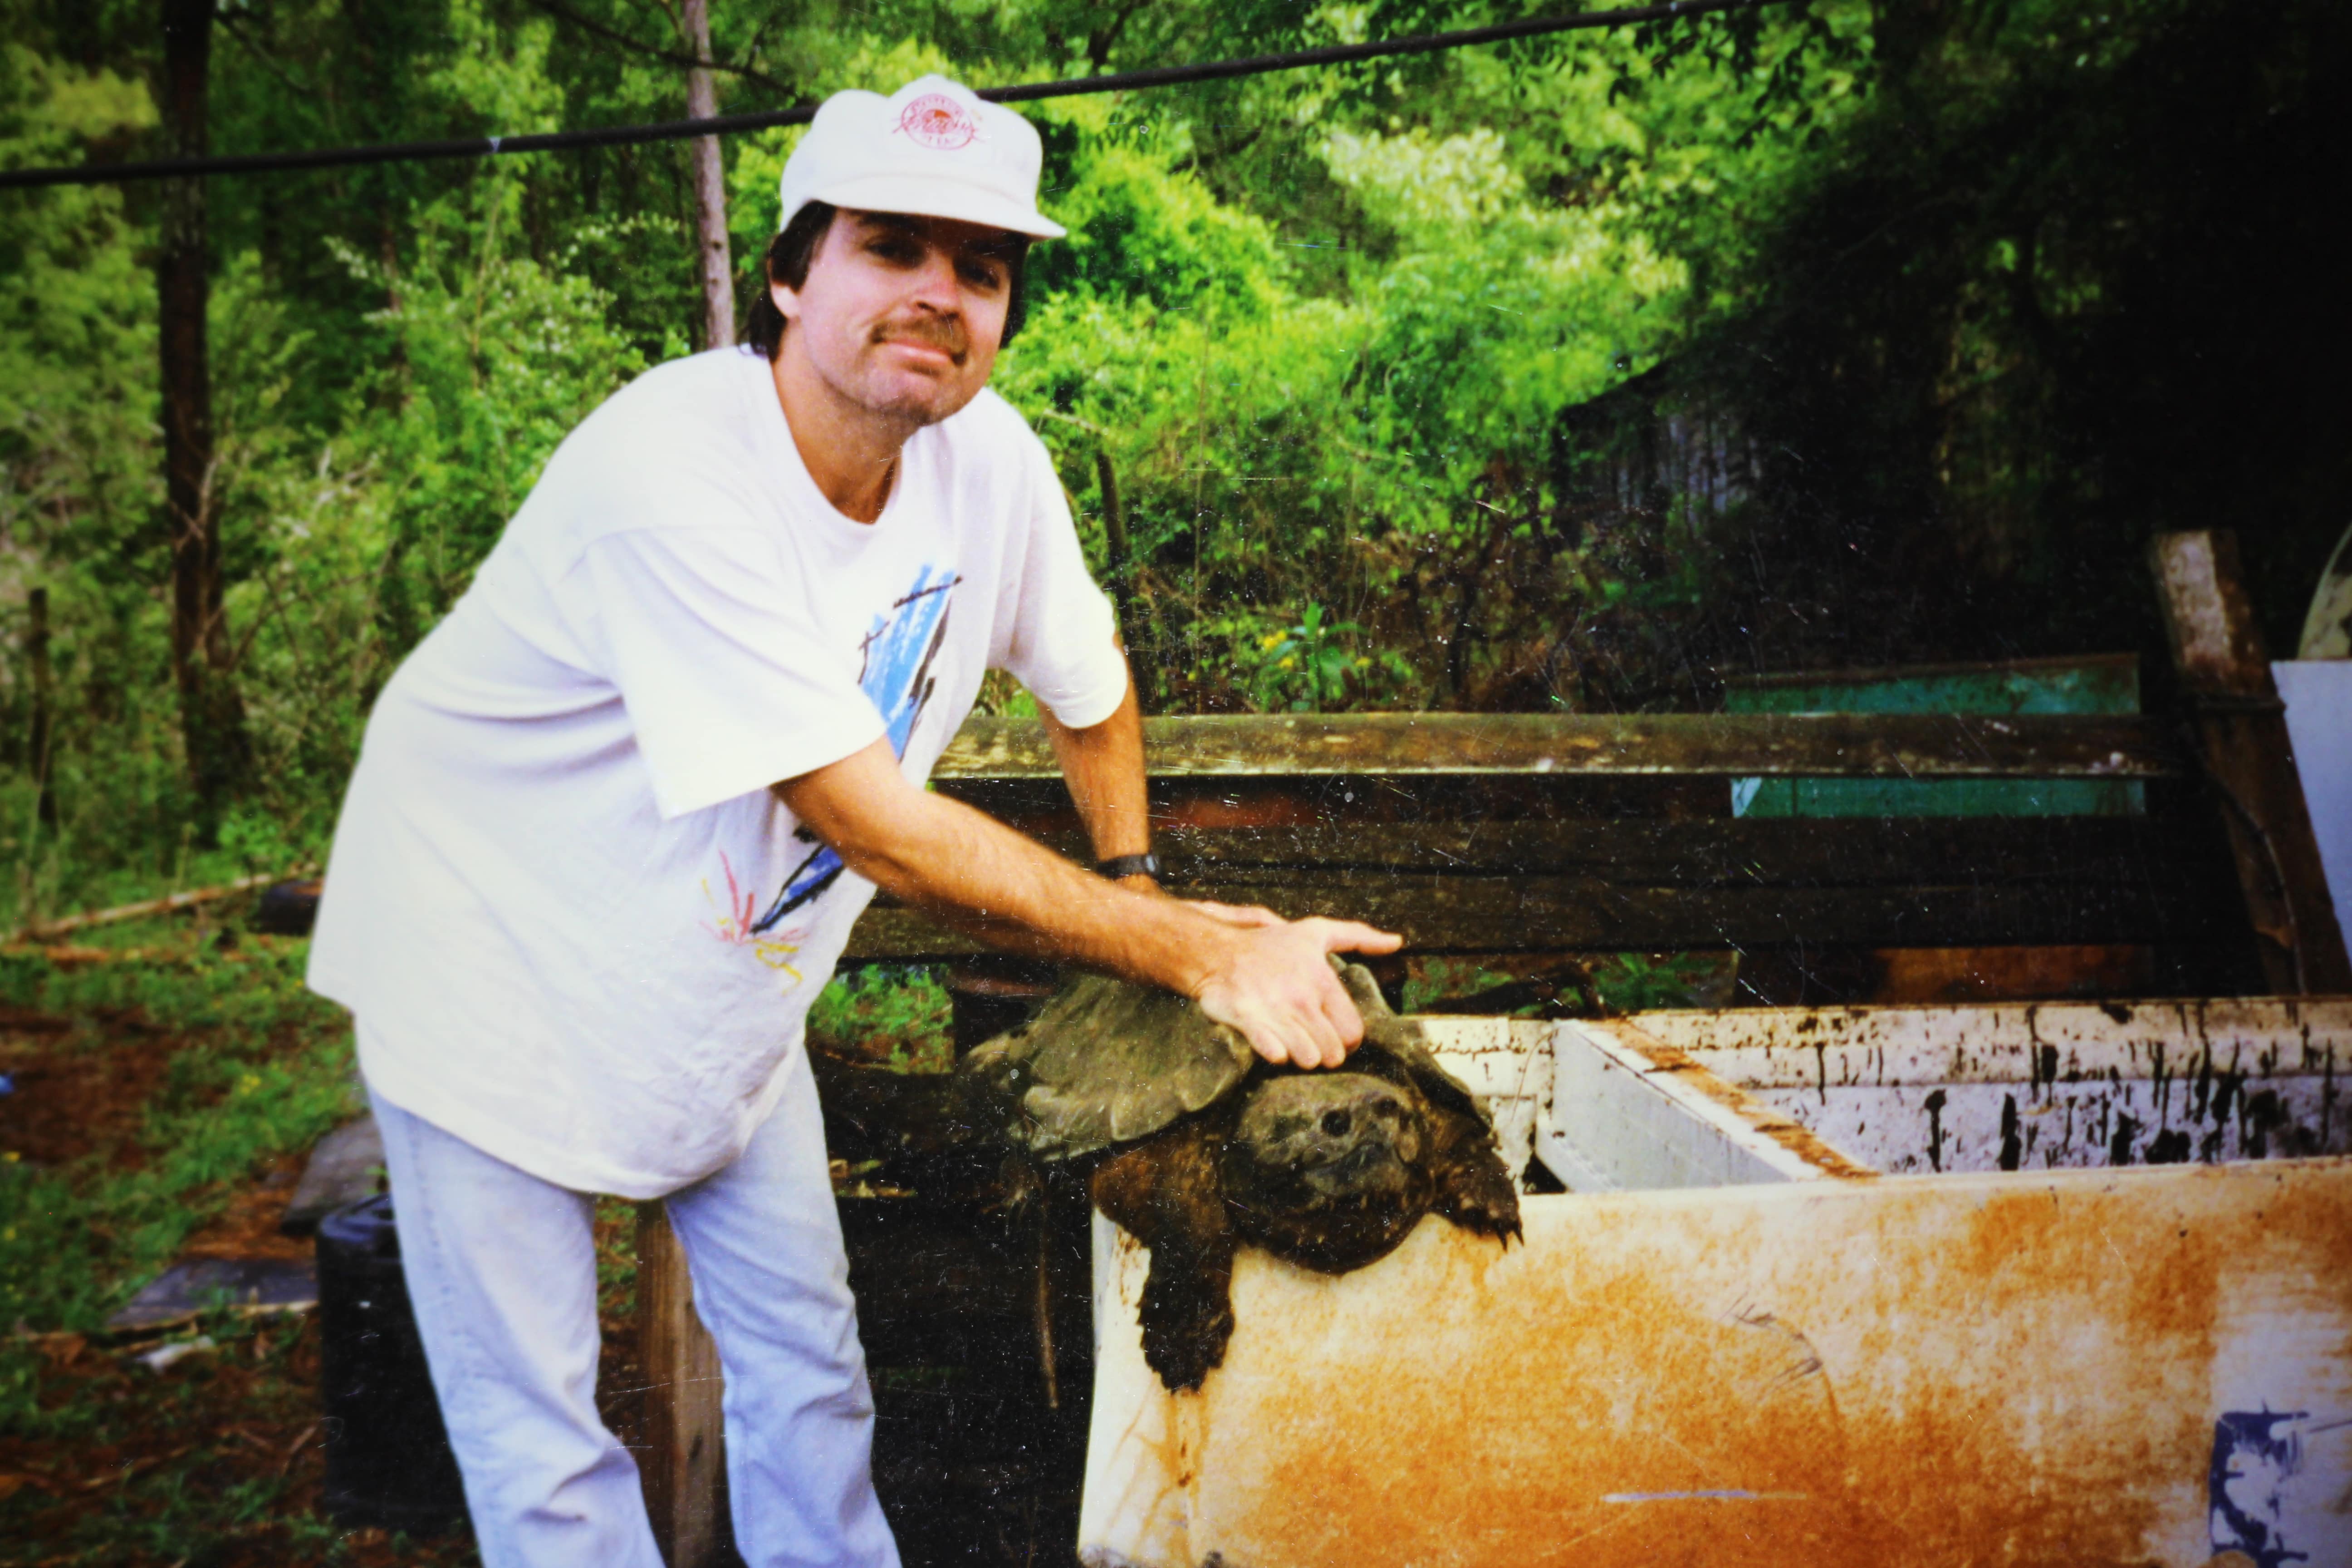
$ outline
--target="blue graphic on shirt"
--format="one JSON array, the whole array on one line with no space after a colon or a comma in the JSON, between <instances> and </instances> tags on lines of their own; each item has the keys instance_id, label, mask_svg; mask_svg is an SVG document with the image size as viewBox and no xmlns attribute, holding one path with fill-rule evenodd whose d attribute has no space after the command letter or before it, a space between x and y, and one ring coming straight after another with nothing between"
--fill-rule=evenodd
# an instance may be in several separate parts
<instances>
[{"instance_id":1,"label":"blue graphic on shirt","mask_svg":"<svg viewBox=\"0 0 2352 1568\"><path fill-rule=\"evenodd\" d=\"M896 755L904 756L913 731L930 700L936 682L931 667L945 641L950 593L961 578L927 563L919 569L909 591L876 619L862 646L863 666L858 685L882 713L888 740ZM845 868L837 854L803 827L795 831L796 841L812 847L806 858L793 870L771 907L749 928L751 934L764 933L788 915L817 900L836 882Z\"/></svg>"}]
</instances>

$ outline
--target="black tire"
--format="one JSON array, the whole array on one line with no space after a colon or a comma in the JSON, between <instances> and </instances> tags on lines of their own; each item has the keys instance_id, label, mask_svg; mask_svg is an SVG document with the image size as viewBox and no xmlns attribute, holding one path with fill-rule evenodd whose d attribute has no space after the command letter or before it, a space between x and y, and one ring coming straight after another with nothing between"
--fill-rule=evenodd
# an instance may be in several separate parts
<instances>
[{"instance_id":1,"label":"black tire","mask_svg":"<svg viewBox=\"0 0 2352 1568\"><path fill-rule=\"evenodd\" d=\"M320 879L281 881L267 888L261 894L249 922L257 931L285 936L307 936L312 931L323 884Z\"/></svg>"}]
</instances>

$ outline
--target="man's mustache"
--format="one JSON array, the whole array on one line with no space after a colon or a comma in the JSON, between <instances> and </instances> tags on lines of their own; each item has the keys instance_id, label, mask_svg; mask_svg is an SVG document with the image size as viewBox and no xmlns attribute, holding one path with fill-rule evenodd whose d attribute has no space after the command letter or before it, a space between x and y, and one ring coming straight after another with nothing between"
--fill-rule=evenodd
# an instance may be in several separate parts
<instances>
[{"instance_id":1,"label":"man's mustache","mask_svg":"<svg viewBox=\"0 0 2352 1568\"><path fill-rule=\"evenodd\" d=\"M920 315L878 323L872 332L870 340L877 344L887 342L913 342L945 353L961 366L970 351L970 337L960 317Z\"/></svg>"}]
</instances>

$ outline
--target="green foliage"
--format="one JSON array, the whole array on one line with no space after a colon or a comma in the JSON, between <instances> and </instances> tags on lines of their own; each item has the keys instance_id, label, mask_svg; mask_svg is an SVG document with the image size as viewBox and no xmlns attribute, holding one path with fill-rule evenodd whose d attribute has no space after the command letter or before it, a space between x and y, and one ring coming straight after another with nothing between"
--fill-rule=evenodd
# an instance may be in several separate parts
<instances>
[{"instance_id":1,"label":"green foliage","mask_svg":"<svg viewBox=\"0 0 2352 1568\"><path fill-rule=\"evenodd\" d=\"M11 1154L0 1159L0 1321L46 1330L93 1331L174 1256L182 1242L267 1160L305 1148L357 1110L347 1016L303 988L300 976L307 944L287 944L230 959L199 955L182 964L104 964L61 972L36 959L0 959L0 994L15 1005L76 1018L135 1012L157 1027L200 1041L174 1053L135 1133L136 1161L103 1149L73 1164L37 1171ZM69 1049L103 1050L101 1032L86 1027L68 1039Z\"/></svg>"},{"instance_id":2,"label":"green foliage","mask_svg":"<svg viewBox=\"0 0 2352 1568\"><path fill-rule=\"evenodd\" d=\"M1717 952L1680 953L1625 952L1598 956L1588 965L1592 987L1600 1005L1612 1012L1629 1013L1657 1009L1727 1006L1733 1004L1732 992L1738 967L1736 952Z\"/></svg>"},{"instance_id":3,"label":"green foliage","mask_svg":"<svg viewBox=\"0 0 2352 1568\"><path fill-rule=\"evenodd\" d=\"M1351 695L1377 679L1373 658L1354 650L1366 630L1355 623L1331 620L1320 604L1309 602L1296 625L1262 634L1256 650L1242 649L1233 660L1255 707L1264 711L1328 711L1344 707ZM1383 650L1389 662L1381 672L1400 681L1410 680L1411 671L1391 650Z\"/></svg>"},{"instance_id":4,"label":"green foliage","mask_svg":"<svg viewBox=\"0 0 2352 1568\"><path fill-rule=\"evenodd\" d=\"M1583 954L1575 967L1561 967L1556 959L1532 961L1549 984L1541 989L1527 984L1527 975L1487 967L1474 960L1431 957L1416 960L1402 986L1403 1007L1406 1012L1443 1012L1447 1004L1513 989L1524 998L1510 1008L1517 1016L1556 1016L1597 1009L1610 1015L1663 1009L1726 1007L1734 1004L1739 955L1727 950L1678 953L1622 952ZM1558 1004L1544 1001L1544 991L1558 995ZM1506 994L1496 1003L1516 1000Z\"/></svg>"},{"instance_id":5,"label":"green foliage","mask_svg":"<svg viewBox=\"0 0 2352 1568\"><path fill-rule=\"evenodd\" d=\"M1811 0L1701 20L1028 107L1047 145L1046 204L1074 232L1033 252L1030 322L996 379L1054 447L1092 553L1122 601L1150 708L1617 708L1710 701L1716 668L2125 645L2148 631L2114 591L2155 516L2279 516L2282 568L2253 548L2257 588L2278 620L2341 524L2333 404L2293 390L2341 382L2310 356L2341 306L2320 215L2346 25L2311 0L2244 19L2217 0L2146 0L2097 15L2052 3L1903 7ZM564 432L637 371L698 343L685 148L667 144L211 182L214 374L231 642L259 766L219 849L194 836L168 663L153 313L154 189L59 189L0 195L0 894L31 915L321 849L374 692L462 589ZM682 110L677 34L662 10L620 0L431 0L395 5L234 7L213 54L214 145L227 150L660 120ZM908 0L849 10L745 0L712 7L721 110L754 108L943 70L985 84L1472 25L1533 6L1388 0L1349 5L1083 6L1071 0ZM136 7L0 0L0 163L153 153L152 19ZM795 128L727 140L730 236L748 299ZM33 758L26 595L48 592L50 754ZM1104 471L1116 480L1126 553L1114 562ZM2228 431L2208 452L2173 431Z\"/></svg>"},{"instance_id":6,"label":"green foliage","mask_svg":"<svg viewBox=\"0 0 2352 1568\"><path fill-rule=\"evenodd\" d=\"M927 966L866 965L837 972L812 1004L806 1025L810 1040L818 1047L878 1058L879 1064L900 1072L937 1072L948 1070L953 1060L951 999L936 973Z\"/></svg>"},{"instance_id":7,"label":"green foliage","mask_svg":"<svg viewBox=\"0 0 2352 1568\"><path fill-rule=\"evenodd\" d=\"M1115 586L1136 601L1157 704L1406 705L1465 699L1515 637L1477 581L1544 503L1546 456L1560 413L1654 362L1672 342L1698 265L1675 253L1666 214L1762 154L1721 151L1715 163L1675 151L1674 133L1732 112L1706 80L1677 84L1630 37L1499 57L1470 53L1397 77L1313 73L1181 94L1063 100L1031 110L1049 146L1048 201L1074 233L1034 256L1032 326L1005 359L998 384L1041 424L1082 489L1103 456L1125 488L1131 552ZM141 268L155 212L138 191L17 193L0 267L0 521L22 548L0 574L0 605L40 584L52 595L51 816L32 811L28 670L0 660L0 841L22 915L192 875L319 855L374 692L458 594L564 433L626 378L696 340L682 149L666 146L477 163L402 165L214 184L215 492L228 550L228 619L258 768L217 849L193 838L165 657L151 287ZM677 38L617 0L576 0L569 11L447 0L364 16L315 2L240 14L213 64L216 146L288 145L664 117L677 111ZM982 81L1345 36L1382 18L1269 5L1104 16L1064 3L1011 9L956 4L835 15L718 6L721 91L768 101L949 69ZM153 37L110 10L74 28L23 5L0 94L1 157L46 163L152 135ZM774 184L798 131L730 142L730 233L745 270L774 226ZM1082 524L1098 554L1108 547L1098 504Z\"/></svg>"},{"instance_id":8,"label":"green foliage","mask_svg":"<svg viewBox=\"0 0 2352 1568\"><path fill-rule=\"evenodd\" d=\"M1132 312L1195 311L1216 322L1264 318L1283 300L1285 267L1270 222L1220 202L1203 182L1176 168L1188 151L1182 126L1148 120L1120 122L1104 100L1072 100L1044 105L1036 115L1061 166L1051 209L1071 235L1038 247L1030 270L1031 287L1043 296L1064 298L1076 306L1101 301Z\"/></svg>"},{"instance_id":9,"label":"green foliage","mask_svg":"<svg viewBox=\"0 0 2352 1568\"><path fill-rule=\"evenodd\" d=\"M637 1263L635 1246L635 1217L638 1205L635 1202L602 1194L595 1199L593 1230L595 1247L598 1310L600 1321L626 1320L635 1311Z\"/></svg>"},{"instance_id":10,"label":"green foliage","mask_svg":"<svg viewBox=\"0 0 2352 1568\"><path fill-rule=\"evenodd\" d=\"M520 222L524 190L508 171L499 169L461 198L445 198L419 213L413 257L395 273L348 249L342 254L354 283L380 292L386 308L372 313L373 368L359 384L364 409L352 423L357 451L383 472L383 538L377 564L387 573L375 625L390 644L374 656L387 666L457 596L569 429L646 363L645 355L610 326L612 300L562 253L551 266L513 251L500 238ZM583 244L610 237L607 227L591 225Z\"/></svg>"},{"instance_id":11,"label":"green foliage","mask_svg":"<svg viewBox=\"0 0 2352 1568\"><path fill-rule=\"evenodd\" d=\"M304 1504L317 1497L319 1327L313 1318L253 1318L225 1310L207 1314L168 1342L203 1346L161 1373L89 1346L66 1365L52 1364L21 1342L0 1342L0 1408L32 1412L30 1418L0 1427L30 1441L17 1450L17 1479L32 1482L0 1497L0 1563L75 1565L250 1562L324 1567L384 1561L470 1568L480 1561L468 1535L427 1542L348 1530Z\"/></svg>"}]
</instances>

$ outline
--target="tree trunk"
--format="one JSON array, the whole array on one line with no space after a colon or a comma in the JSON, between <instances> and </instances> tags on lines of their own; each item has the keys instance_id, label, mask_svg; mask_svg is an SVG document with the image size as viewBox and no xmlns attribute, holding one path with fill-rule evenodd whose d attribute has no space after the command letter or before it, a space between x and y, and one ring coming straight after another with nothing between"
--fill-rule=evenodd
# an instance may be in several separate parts
<instances>
[{"instance_id":1,"label":"tree trunk","mask_svg":"<svg viewBox=\"0 0 2352 1568\"><path fill-rule=\"evenodd\" d=\"M704 347L709 348L732 344L736 336L731 261L728 232L723 163L717 136L703 136L688 142L696 198L697 248L704 303ZM683 0L681 21L690 50L698 61L711 59L707 0ZM688 79L688 111L689 118L705 119L717 114L712 72L706 65L689 68Z\"/></svg>"},{"instance_id":2,"label":"tree trunk","mask_svg":"<svg viewBox=\"0 0 2352 1568\"><path fill-rule=\"evenodd\" d=\"M37 820L45 826L55 827L58 817L51 783L54 729L54 681L50 650L48 589L37 585L28 591L26 651L32 687L32 709L27 747L36 790Z\"/></svg>"},{"instance_id":3,"label":"tree trunk","mask_svg":"<svg viewBox=\"0 0 2352 1568\"><path fill-rule=\"evenodd\" d=\"M172 657L188 768L202 826L209 830L228 795L247 779L251 758L242 707L231 676L233 654L226 623L220 542L211 481L214 458L206 334L208 284L205 192L201 178L167 183L158 269L168 538L171 545L173 592ZM172 156L194 157L206 153L209 47L216 0L163 0L164 127Z\"/></svg>"},{"instance_id":4,"label":"tree trunk","mask_svg":"<svg viewBox=\"0 0 2352 1568\"><path fill-rule=\"evenodd\" d=\"M1131 552L1112 458L1107 449L1097 450L1096 464L1102 503L1106 537L1106 577L1115 596L1121 639L1131 667L1138 667L1138 690L1157 689L1145 685L1156 679L1148 665L1151 657L1145 645L1148 624L1142 611L1140 574L1132 571Z\"/></svg>"},{"instance_id":5,"label":"tree trunk","mask_svg":"<svg viewBox=\"0 0 2352 1568\"><path fill-rule=\"evenodd\" d=\"M1951 29L1957 8L1949 0L1874 0L1872 35L1873 58L1883 82L1891 89L1908 98L1915 98L1916 75Z\"/></svg>"}]
</instances>

